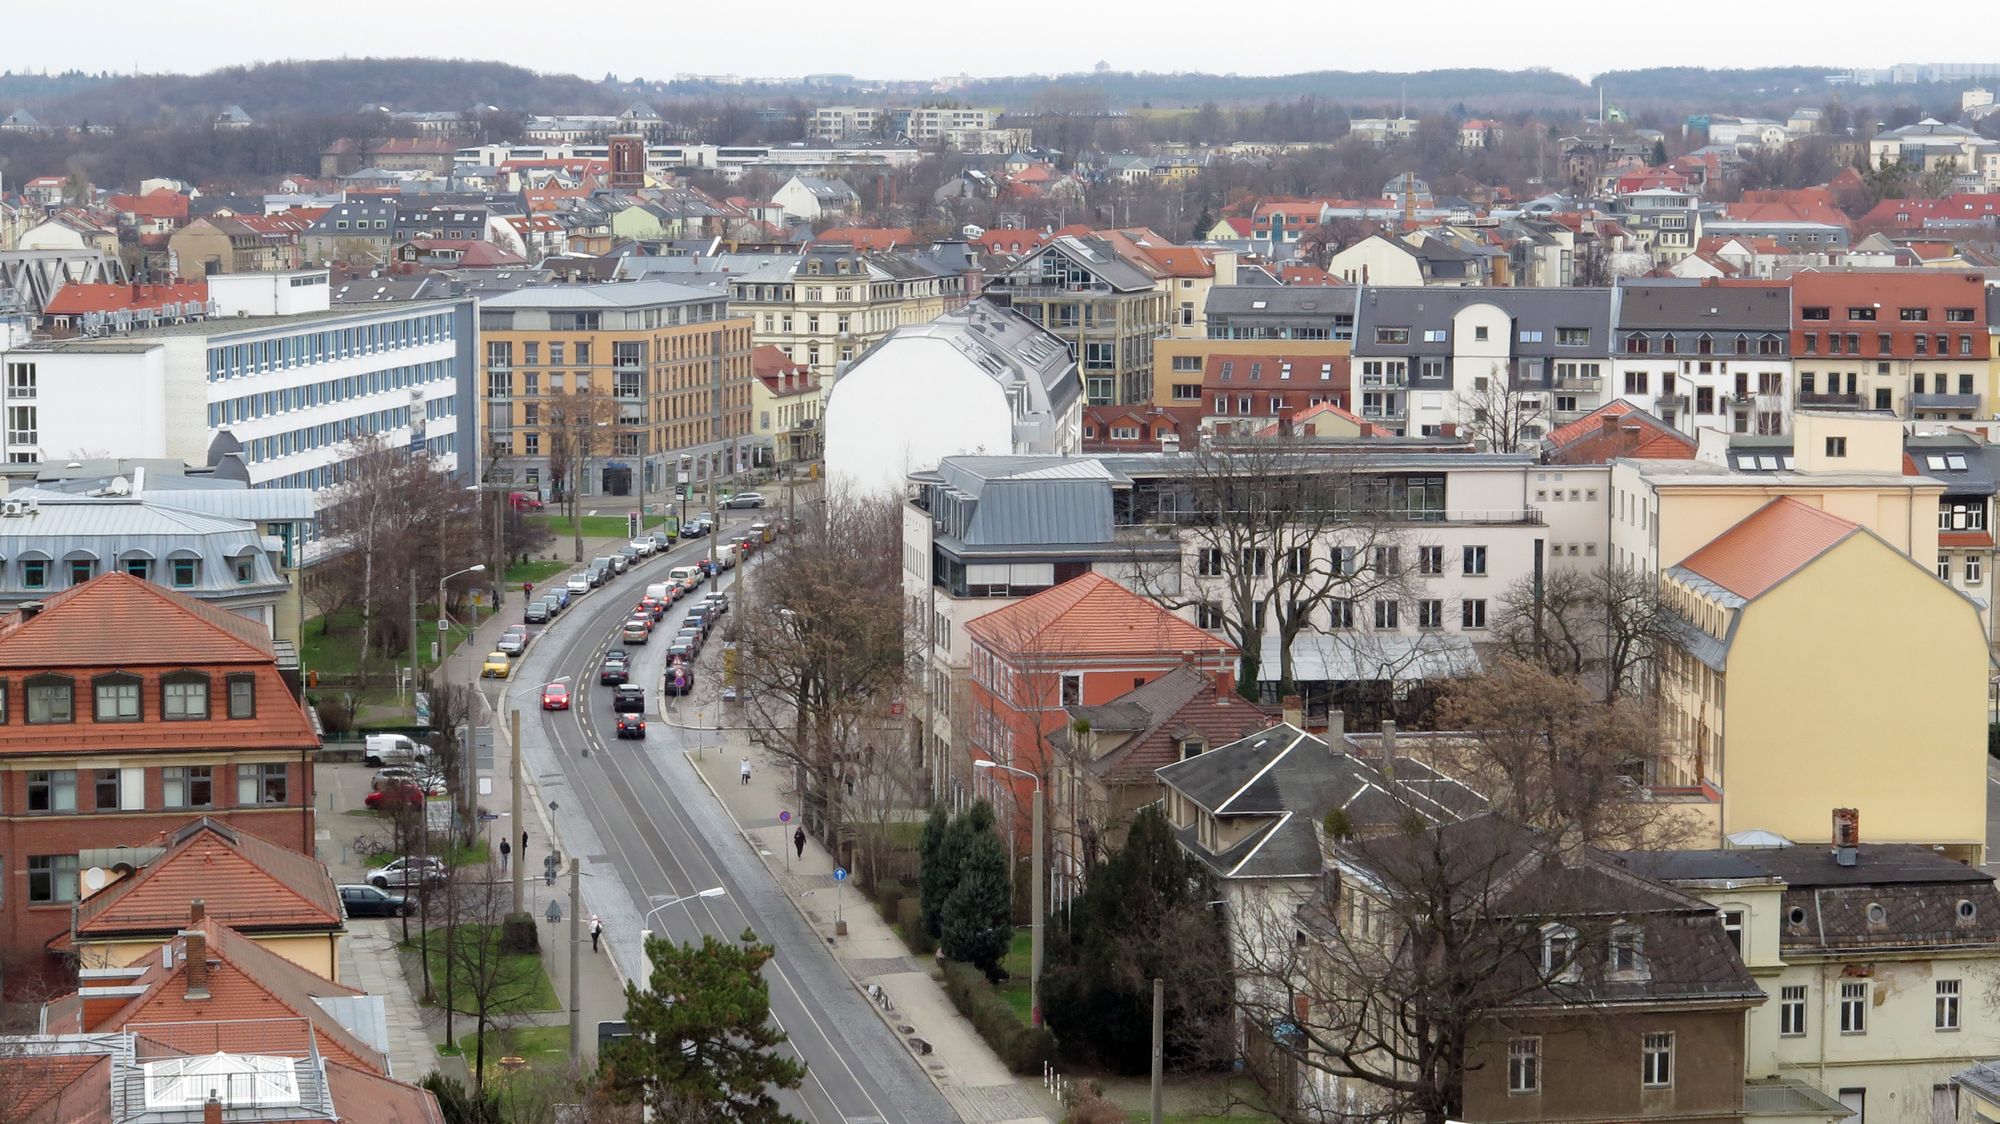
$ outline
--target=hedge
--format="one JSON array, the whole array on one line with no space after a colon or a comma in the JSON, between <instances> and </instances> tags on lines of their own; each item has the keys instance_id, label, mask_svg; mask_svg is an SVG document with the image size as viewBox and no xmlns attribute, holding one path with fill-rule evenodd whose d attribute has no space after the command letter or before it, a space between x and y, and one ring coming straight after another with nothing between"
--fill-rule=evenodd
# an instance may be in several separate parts
<instances>
[{"instance_id":1,"label":"hedge","mask_svg":"<svg viewBox=\"0 0 2000 1124\"><path fill-rule=\"evenodd\" d=\"M946 962L944 970L944 986L955 1007L971 1022L976 1030L1015 1073L1023 1075L1039 1074L1055 1056L1055 1040L1047 1029L1024 1026L1006 1000L1001 997L978 967L957 962Z\"/></svg>"},{"instance_id":2,"label":"hedge","mask_svg":"<svg viewBox=\"0 0 2000 1124\"><path fill-rule=\"evenodd\" d=\"M885 922L893 925L896 921L901 900L908 894L908 889L901 881L893 879L884 879L876 885L874 897L876 905Z\"/></svg>"},{"instance_id":3,"label":"hedge","mask_svg":"<svg viewBox=\"0 0 2000 1124\"><path fill-rule=\"evenodd\" d=\"M897 907L896 927L905 944L914 955L931 955L936 949L935 939L923 928L921 920L921 901L915 896L901 898Z\"/></svg>"}]
</instances>

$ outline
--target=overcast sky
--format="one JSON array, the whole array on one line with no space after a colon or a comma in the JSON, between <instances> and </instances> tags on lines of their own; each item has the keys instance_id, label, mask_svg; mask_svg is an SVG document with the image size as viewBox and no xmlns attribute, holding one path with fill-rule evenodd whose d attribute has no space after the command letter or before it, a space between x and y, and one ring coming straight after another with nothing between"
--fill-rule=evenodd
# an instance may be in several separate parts
<instances>
[{"instance_id":1,"label":"overcast sky","mask_svg":"<svg viewBox=\"0 0 2000 1124\"><path fill-rule=\"evenodd\" d=\"M165 10L154 0L88 0L84 22L67 4L0 2L7 14L0 42L0 69L197 72L257 60L374 55L433 55L503 61L545 71L667 78L677 73L791 76L818 71L901 78L1074 72L1104 61L1115 69L1275 74L1314 70L1405 70L1463 66L1546 67L1575 75L1659 65L1726 67L1803 64L1845 67L1978 59L1944 37L1898 42L1851 34L1815 35L1811 28L1856 28L1880 22L1855 0L1824 0L1808 7L1796 0L1686 0L1672 7L1673 34L1652 35L1611 7L1539 8L1533 18L1511 22L1504 6L1469 0L1344 4L1288 3L1247 10L1193 0L1013 0L1003 3L879 0L844 5L801 1L554 6L542 0L489 0L470 6L416 3L258 9L200 1Z\"/></svg>"}]
</instances>

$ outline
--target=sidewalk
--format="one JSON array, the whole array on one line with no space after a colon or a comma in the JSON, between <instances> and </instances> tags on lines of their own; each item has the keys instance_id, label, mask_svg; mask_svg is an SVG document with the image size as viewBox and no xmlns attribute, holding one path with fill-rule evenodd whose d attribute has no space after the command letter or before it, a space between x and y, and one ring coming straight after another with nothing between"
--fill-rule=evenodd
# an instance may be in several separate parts
<instances>
[{"instance_id":1,"label":"sidewalk","mask_svg":"<svg viewBox=\"0 0 2000 1124\"><path fill-rule=\"evenodd\" d=\"M809 924L822 936L851 980L865 993L878 986L889 1006L877 1001L877 1012L906 1042L913 1038L929 1043L934 1053L921 1059L929 1076L967 1124L1039 1124L1061 1118L1054 1101L1034 1079L1017 1079L951 1003L929 965L912 956L897 935L859 890L835 884L832 855L810 838L802 857L794 857L790 826L778 822L780 810L798 810L781 769L769 765L740 729L721 729L719 746L687 754L697 773L716 796ZM747 754L754 764L751 784L740 783L739 762ZM836 919L847 922L848 936L835 936ZM710 698L700 709L715 714L721 706Z\"/></svg>"}]
</instances>

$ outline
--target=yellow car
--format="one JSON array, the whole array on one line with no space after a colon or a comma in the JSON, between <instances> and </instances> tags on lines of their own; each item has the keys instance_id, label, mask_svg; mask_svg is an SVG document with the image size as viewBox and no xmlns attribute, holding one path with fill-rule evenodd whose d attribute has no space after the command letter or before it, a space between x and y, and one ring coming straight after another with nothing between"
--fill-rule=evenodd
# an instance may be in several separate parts
<instances>
[{"instance_id":1,"label":"yellow car","mask_svg":"<svg viewBox=\"0 0 2000 1124\"><path fill-rule=\"evenodd\" d=\"M504 653L495 651L487 655L481 669L481 677L507 679L511 670L511 663L509 657Z\"/></svg>"}]
</instances>

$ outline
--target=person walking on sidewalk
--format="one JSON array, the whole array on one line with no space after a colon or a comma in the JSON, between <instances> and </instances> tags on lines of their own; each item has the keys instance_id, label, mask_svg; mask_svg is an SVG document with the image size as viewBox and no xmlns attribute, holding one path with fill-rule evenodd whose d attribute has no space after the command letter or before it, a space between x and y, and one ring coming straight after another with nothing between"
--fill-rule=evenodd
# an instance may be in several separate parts
<instances>
[{"instance_id":1,"label":"person walking on sidewalk","mask_svg":"<svg viewBox=\"0 0 2000 1124\"><path fill-rule=\"evenodd\" d=\"M601 920L597 915L592 915L590 925L590 933L593 953L598 953L600 939L603 928Z\"/></svg>"},{"instance_id":2,"label":"person walking on sidewalk","mask_svg":"<svg viewBox=\"0 0 2000 1124\"><path fill-rule=\"evenodd\" d=\"M795 849L799 858L802 859L803 851L806 841L806 834L801 826L795 828L792 839Z\"/></svg>"},{"instance_id":3,"label":"person walking on sidewalk","mask_svg":"<svg viewBox=\"0 0 2000 1124\"><path fill-rule=\"evenodd\" d=\"M499 848L501 873L503 877L508 871L512 848L508 839L504 838L500 841Z\"/></svg>"},{"instance_id":4,"label":"person walking on sidewalk","mask_svg":"<svg viewBox=\"0 0 2000 1124\"><path fill-rule=\"evenodd\" d=\"M740 766L740 783L747 786L750 782L752 770L750 759L746 756L741 759Z\"/></svg>"}]
</instances>

